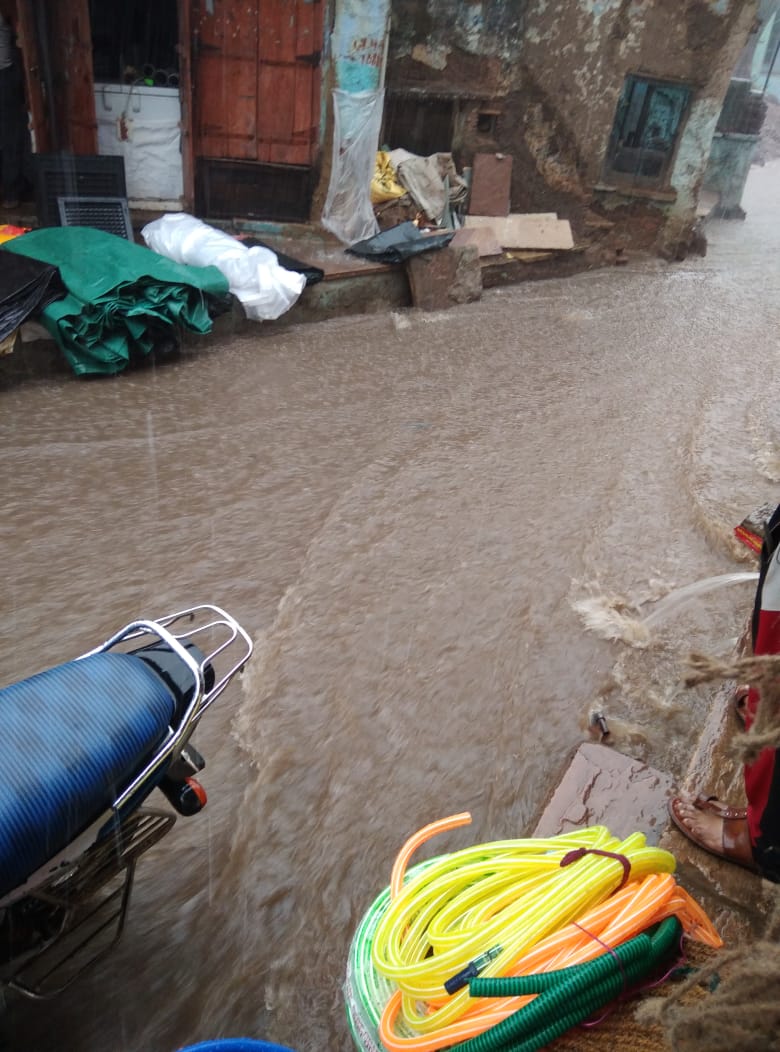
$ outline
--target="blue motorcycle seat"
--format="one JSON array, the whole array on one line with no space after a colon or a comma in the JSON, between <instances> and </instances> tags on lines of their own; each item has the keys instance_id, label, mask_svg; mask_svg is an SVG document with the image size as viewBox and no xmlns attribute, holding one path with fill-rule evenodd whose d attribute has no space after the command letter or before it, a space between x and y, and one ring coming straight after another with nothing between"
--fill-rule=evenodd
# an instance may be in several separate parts
<instances>
[{"instance_id":1,"label":"blue motorcycle seat","mask_svg":"<svg viewBox=\"0 0 780 1052\"><path fill-rule=\"evenodd\" d=\"M0 690L0 897L19 886L101 815L146 764L165 737L175 713L175 701L160 677L141 659L121 652L104 652L58 666Z\"/></svg>"}]
</instances>

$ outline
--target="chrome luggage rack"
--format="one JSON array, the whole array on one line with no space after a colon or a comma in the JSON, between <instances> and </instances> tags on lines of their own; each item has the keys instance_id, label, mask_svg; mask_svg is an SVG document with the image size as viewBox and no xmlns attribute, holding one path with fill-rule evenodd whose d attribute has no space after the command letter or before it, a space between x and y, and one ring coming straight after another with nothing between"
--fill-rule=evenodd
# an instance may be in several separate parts
<instances>
[{"instance_id":1,"label":"chrome luggage rack","mask_svg":"<svg viewBox=\"0 0 780 1052\"><path fill-rule=\"evenodd\" d=\"M233 617L218 606L203 604L153 620L139 620L130 623L100 646L80 656L80 660L146 636L156 637L168 646L190 671L193 677L194 685L176 726L169 728L169 733L147 765L119 795L111 806L115 810L121 808L176 750L184 747L204 713L225 689L233 676L242 670L252 653L253 645L249 636ZM181 640L194 642L205 656L199 663L185 648ZM207 690L205 683L206 666L214 668L215 683ZM184 621L188 627L182 631ZM210 638L211 648L207 649Z\"/></svg>"}]
</instances>

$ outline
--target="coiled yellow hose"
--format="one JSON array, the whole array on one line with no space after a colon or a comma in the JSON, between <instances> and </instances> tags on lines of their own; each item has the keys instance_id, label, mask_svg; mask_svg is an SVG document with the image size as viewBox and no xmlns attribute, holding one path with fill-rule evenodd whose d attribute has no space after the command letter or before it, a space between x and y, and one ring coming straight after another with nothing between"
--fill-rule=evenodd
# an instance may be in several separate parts
<instances>
[{"instance_id":1,"label":"coiled yellow hose","mask_svg":"<svg viewBox=\"0 0 780 1052\"><path fill-rule=\"evenodd\" d=\"M414 850L429 837L470 821L466 813L433 824L411 837L398 856L391 880L391 901L374 934L371 951L373 967L399 986L383 1013L380 1040L393 1052L430 1052L474 1035L521 1006L522 999L514 998L486 1004L472 1000L465 987L450 995L444 984L479 960L483 976L513 975L568 966L604 952L604 945L617 945L651 923L675 912L689 930L715 945L720 941L703 912L675 883L673 876L675 857L661 849L647 846L644 836L638 832L621 841L603 827L592 827L549 839L513 840L477 845L431 861L404 885L404 871ZM395 1029L400 1012L404 1030L420 1036L400 1036Z\"/></svg>"}]
</instances>

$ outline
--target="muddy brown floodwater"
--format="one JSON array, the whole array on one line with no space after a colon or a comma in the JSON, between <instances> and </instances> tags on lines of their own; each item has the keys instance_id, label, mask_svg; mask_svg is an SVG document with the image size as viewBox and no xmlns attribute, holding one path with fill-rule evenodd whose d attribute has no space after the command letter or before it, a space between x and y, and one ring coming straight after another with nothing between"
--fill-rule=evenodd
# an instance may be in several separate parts
<instances>
[{"instance_id":1,"label":"muddy brown floodwater","mask_svg":"<svg viewBox=\"0 0 780 1052\"><path fill-rule=\"evenodd\" d=\"M692 645L727 654L746 617L753 589L747 584L701 596L657 626L654 645L642 648L603 638L584 623L574 605L588 598L597 610L647 613L670 590L712 575L750 569L730 532L748 511L779 496L780 440L776 390L780 328L780 164L752 170L745 222L711 224L709 256L671 266L656 260L488 292L481 302L443 313L391 312L307 326L268 326L186 353L175 362L99 382L78 382L65 374L6 377L0 394L2 455L0 670L3 684L79 653L130 620L210 600L241 619L258 644L250 669L203 721L196 742L207 758L208 810L184 821L142 863L124 942L106 963L61 1000L38 1006L10 999L1 1025L11 1052L172 1052L182 1044L229 1034L263 1037L305 1052L350 1049L341 993L348 945L357 921L388 879L395 852L416 827L455 811L471 810L473 823L430 851L529 833L595 705L604 711L622 748L680 775L708 697L681 689L681 660Z\"/></svg>"}]
</instances>

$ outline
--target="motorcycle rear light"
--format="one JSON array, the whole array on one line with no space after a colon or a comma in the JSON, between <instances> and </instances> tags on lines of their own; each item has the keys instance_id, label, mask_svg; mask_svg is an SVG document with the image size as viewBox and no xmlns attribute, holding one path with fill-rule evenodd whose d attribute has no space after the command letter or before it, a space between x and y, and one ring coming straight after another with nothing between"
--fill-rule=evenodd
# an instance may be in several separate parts
<instances>
[{"instance_id":1,"label":"motorcycle rear light","mask_svg":"<svg viewBox=\"0 0 780 1052\"><path fill-rule=\"evenodd\" d=\"M182 782L175 782L164 778L159 787L176 811L183 816L189 816L199 813L205 806L207 802L207 796L204 788L195 778L189 777Z\"/></svg>"}]
</instances>

